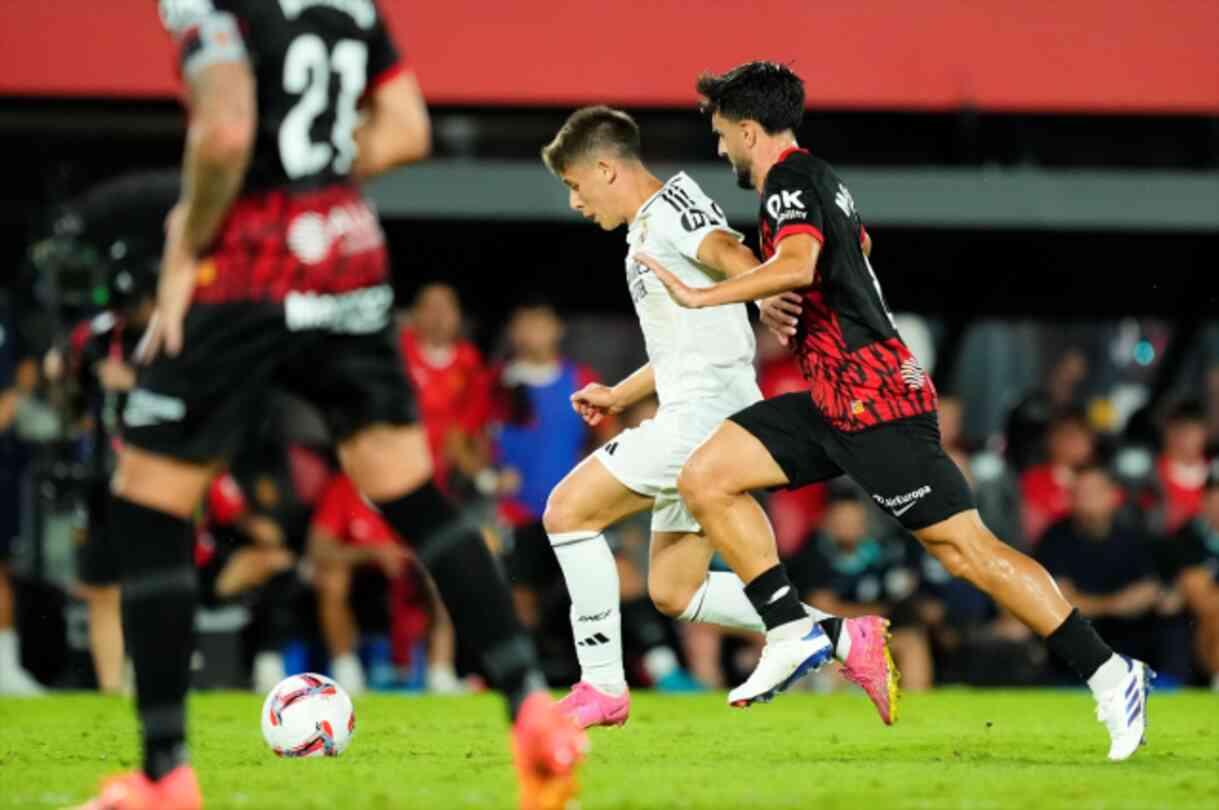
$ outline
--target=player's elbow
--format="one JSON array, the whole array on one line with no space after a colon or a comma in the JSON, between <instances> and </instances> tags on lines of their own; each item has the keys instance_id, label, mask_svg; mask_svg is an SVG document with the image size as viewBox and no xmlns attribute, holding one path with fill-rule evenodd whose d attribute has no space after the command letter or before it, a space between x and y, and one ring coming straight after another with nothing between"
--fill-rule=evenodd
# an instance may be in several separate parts
<instances>
[{"instance_id":1,"label":"player's elbow","mask_svg":"<svg viewBox=\"0 0 1219 810\"><path fill-rule=\"evenodd\" d=\"M427 158L432 154L433 146L430 127L423 127L411 133L404 140L400 153L400 163L405 164L421 161Z\"/></svg>"},{"instance_id":2,"label":"player's elbow","mask_svg":"<svg viewBox=\"0 0 1219 810\"><path fill-rule=\"evenodd\" d=\"M255 124L252 116L237 115L200 123L195 130L195 141L197 153L202 161L209 164L228 167L243 166L253 148L255 136Z\"/></svg>"},{"instance_id":3,"label":"player's elbow","mask_svg":"<svg viewBox=\"0 0 1219 810\"><path fill-rule=\"evenodd\" d=\"M789 274L790 278L790 284L789 289L801 289L809 286L813 283L815 276L815 265L811 262L798 262L793 264Z\"/></svg>"}]
</instances>

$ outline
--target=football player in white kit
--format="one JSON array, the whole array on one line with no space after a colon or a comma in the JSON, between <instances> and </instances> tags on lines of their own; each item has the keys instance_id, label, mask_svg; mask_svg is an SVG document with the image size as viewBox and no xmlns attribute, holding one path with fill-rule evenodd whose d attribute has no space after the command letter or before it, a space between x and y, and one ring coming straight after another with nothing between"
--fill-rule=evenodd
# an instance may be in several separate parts
<instances>
[{"instance_id":1,"label":"football player in white kit","mask_svg":"<svg viewBox=\"0 0 1219 810\"><path fill-rule=\"evenodd\" d=\"M593 383L572 396L573 407L592 425L655 392L660 404L656 417L620 434L576 467L551 493L543 519L572 599L571 618L582 675L561 706L581 727L624 724L629 714L629 694L624 676L617 567L602 531L620 519L647 509L653 510L648 587L650 597L661 612L679 619L763 632L763 623L735 573L708 570L714 550L677 493L677 477L687 457L726 417L761 399L753 365L755 342L744 305L696 310L678 307L655 276L633 257L643 252L658 258L692 287L701 287L757 267L757 258L728 224L722 210L683 172L663 183L642 164L638 126L626 113L599 105L575 111L541 154L548 168L569 188L569 206L607 231L627 224L626 280L643 331L649 363L613 387ZM839 657L845 677L864 686L887 724L894 718L887 697L873 693L856 673L879 666L894 669L885 640L887 621L876 616L844 620L806 607L822 640L800 674Z\"/></svg>"}]
</instances>

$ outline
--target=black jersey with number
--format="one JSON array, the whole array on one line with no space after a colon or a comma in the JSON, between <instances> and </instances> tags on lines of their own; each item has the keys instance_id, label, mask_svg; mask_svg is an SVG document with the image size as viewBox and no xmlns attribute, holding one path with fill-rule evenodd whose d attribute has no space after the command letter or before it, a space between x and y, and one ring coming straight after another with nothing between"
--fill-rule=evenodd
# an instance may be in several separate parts
<instances>
[{"instance_id":1,"label":"black jersey with number","mask_svg":"<svg viewBox=\"0 0 1219 810\"><path fill-rule=\"evenodd\" d=\"M177 40L181 71L188 79L212 63L248 60L256 78L258 131L251 161L245 180L244 194L270 189L297 190L315 189L342 181L348 176L356 153L352 134L357 122L357 108L364 95L401 70L401 61L375 0L160 0L162 20Z\"/></svg>"},{"instance_id":2,"label":"black jersey with number","mask_svg":"<svg viewBox=\"0 0 1219 810\"><path fill-rule=\"evenodd\" d=\"M763 257L772 258L784 237L806 233L822 244L812 285L799 292L804 296L803 310L793 346L810 387L813 401L832 427L845 431L856 431L894 420L934 411L937 401L935 388L901 338L884 301L877 278L861 248L863 224L848 190L829 165L795 146L783 153L769 172L762 191L759 224Z\"/></svg>"}]
</instances>

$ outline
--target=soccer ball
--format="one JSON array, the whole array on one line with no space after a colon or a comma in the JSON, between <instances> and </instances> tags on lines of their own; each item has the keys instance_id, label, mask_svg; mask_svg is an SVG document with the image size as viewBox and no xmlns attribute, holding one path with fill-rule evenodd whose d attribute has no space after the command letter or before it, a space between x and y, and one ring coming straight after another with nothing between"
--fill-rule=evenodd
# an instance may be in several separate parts
<instances>
[{"instance_id":1,"label":"soccer ball","mask_svg":"<svg viewBox=\"0 0 1219 810\"><path fill-rule=\"evenodd\" d=\"M278 757L338 757L347 747L355 730L355 715L350 697L336 682L324 676L312 673L304 673L288 677L275 686L267 696L262 708L261 725L264 740Z\"/></svg>"}]
</instances>

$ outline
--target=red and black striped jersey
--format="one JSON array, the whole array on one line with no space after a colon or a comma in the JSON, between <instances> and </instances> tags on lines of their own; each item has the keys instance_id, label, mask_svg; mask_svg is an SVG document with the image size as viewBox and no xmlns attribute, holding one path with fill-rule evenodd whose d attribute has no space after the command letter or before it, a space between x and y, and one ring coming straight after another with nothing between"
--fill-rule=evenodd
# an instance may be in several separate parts
<instances>
[{"instance_id":1,"label":"red and black striped jersey","mask_svg":"<svg viewBox=\"0 0 1219 810\"><path fill-rule=\"evenodd\" d=\"M832 427L845 431L856 431L898 419L934 411L937 406L936 388L900 337L873 270L862 249L864 227L849 191L827 163L794 146L783 154L767 176L761 196L759 224L764 259L772 258L784 237L806 233L822 244L812 285L800 291L804 299L798 332L792 344L816 405Z\"/></svg>"},{"instance_id":2,"label":"red and black striped jersey","mask_svg":"<svg viewBox=\"0 0 1219 810\"><path fill-rule=\"evenodd\" d=\"M160 0L161 18L176 40L180 70L187 80L208 66L220 62L247 60L256 78L258 129L243 194L268 190L312 190L347 179L355 156L353 133L358 117L357 108L364 95L399 72L404 65L374 0Z\"/></svg>"}]
</instances>

